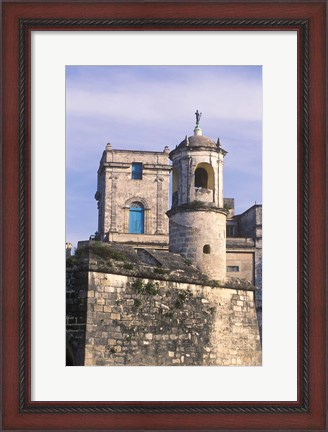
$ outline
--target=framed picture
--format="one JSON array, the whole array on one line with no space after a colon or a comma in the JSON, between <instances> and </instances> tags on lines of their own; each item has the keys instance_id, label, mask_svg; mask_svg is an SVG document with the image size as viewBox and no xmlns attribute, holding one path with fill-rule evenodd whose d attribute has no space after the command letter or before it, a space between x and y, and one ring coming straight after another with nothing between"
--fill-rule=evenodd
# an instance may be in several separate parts
<instances>
[{"instance_id":1,"label":"framed picture","mask_svg":"<svg viewBox=\"0 0 328 432\"><path fill-rule=\"evenodd\" d=\"M326 3L311 1L266 3L194 2L144 3L83 2L3 2L3 430L326 430L325 396L326 395L325 208L326 176ZM175 138L175 125L185 127L182 110L197 110L191 126L195 135L176 137L177 148L163 149L166 156L170 152L174 170L178 149L192 147L197 140L216 149L215 152L225 157L224 139L207 142L205 138L206 112L193 105L196 95L212 93L201 100L222 117L244 115L243 122L232 123L250 141L252 125L262 128L261 98L263 97L263 133L258 142L263 143L263 331L261 348L257 348L257 357L246 356L219 360L209 355L189 362L184 350L180 355L168 350L166 359L155 368L155 363L139 360L126 367L128 356L119 355L122 343L119 336L109 340L107 334L102 335L109 347L109 358L88 353L84 363L76 363L75 353L65 363L65 241L89 240L74 232L65 218L75 197L68 189L78 183L83 188L88 174L96 178L96 171L88 166L90 144L112 155L114 144L98 143L102 136L96 132L104 110L109 117L105 132L119 140L119 132L112 131L120 125L123 139L133 141L129 150L144 150L148 132L155 124L162 133L159 142ZM100 220L95 237L149 234L153 220L147 215L148 204L136 194L121 204L123 215L110 213L111 228L106 230L106 217ZM195 193L201 202L201 195L215 189L215 177L204 162L195 167ZM147 169L160 169L149 161L119 161L120 171L132 169L130 176L135 183L147 177ZM247 159L236 143L235 152L241 152L238 167L244 171L259 170L253 159ZM220 274L213 273L209 287L220 289L215 283L223 271L236 272L241 269L232 259ZM152 79L155 83L150 93L157 95L158 123L146 93ZM217 101L213 77L227 85L225 98ZM115 106L108 108L102 79L106 75ZM129 300L136 314L143 310L142 299L136 295ZM172 191L172 209L167 211L171 222L176 223L175 199L183 200ZM161 242L165 222L155 219L156 241ZM135 281L130 264L123 260L121 275ZM155 184L157 197L165 192L165 178ZM212 251L210 239L201 246L206 258ZM165 281L165 271L156 264L156 279ZM142 98L136 112L129 108L132 98ZM246 339L260 347L260 338L250 332ZM186 299L177 296L174 309L180 310ZM94 191L101 213L101 187ZM111 310L111 319L116 325L120 311ZM232 207L222 207L219 213L226 218ZM150 332L145 335L145 346L154 339ZM227 225L233 238L234 218ZM146 285L154 296L158 294L158 288ZM84 202L77 208L83 221ZM235 337L235 331L223 341L227 343ZM240 197L246 195L239 180ZM109 297L99 296L99 306ZM94 336L84 336L87 345ZM139 295L145 287L134 287ZM244 81L239 73L253 79ZM208 316L217 313L208 307ZM90 92L83 92L88 81Z\"/></svg>"}]
</instances>

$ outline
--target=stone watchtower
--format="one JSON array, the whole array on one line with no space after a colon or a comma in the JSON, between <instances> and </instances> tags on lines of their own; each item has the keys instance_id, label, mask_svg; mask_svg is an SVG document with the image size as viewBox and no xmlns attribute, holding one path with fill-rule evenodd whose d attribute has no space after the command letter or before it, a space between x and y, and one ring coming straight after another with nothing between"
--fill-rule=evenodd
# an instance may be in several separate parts
<instances>
[{"instance_id":1,"label":"stone watchtower","mask_svg":"<svg viewBox=\"0 0 328 432\"><path fill-rule=\"evenodd\" d=\"M170 167L168 158L169 150L167 146L162 152L144 151L114 150L108 143L102 156L98 172L98 187L95 197L98 202L98 234L99 240L125 244L156 248L166 248L168 244L168 223L165 213L168 209L169 183Z\"/></svg>"},{"instance_id":2,"label":"stone watchtower","mask_svg":"<svg viewBox=\"0 0 328 432\"><path fill-rule=\"evenodd\" d=\"M169 220L169 247L171 252L179 253L189 260L212 279L223 281L226 276L226 222L227 212L223 207L223 159L227 152L221 148L220 141L215 142L202 134L199 124L201 113L196 112L196 125L193 136L187 137L169 154L173 166L172 171L173 175L172 188L172 207L167 213Z\"/></svg>"}]
</instances>

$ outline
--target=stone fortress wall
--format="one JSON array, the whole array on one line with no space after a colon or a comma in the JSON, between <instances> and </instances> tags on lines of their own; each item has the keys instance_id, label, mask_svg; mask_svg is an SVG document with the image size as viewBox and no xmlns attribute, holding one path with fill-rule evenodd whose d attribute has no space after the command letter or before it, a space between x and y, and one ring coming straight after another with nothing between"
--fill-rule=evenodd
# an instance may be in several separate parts
<instances>
[{"instance_id":1,"label":"stone fortress wall","mask_svg":"<svg viewBox=\"0 0 328 432\"><path fill-rule=\"evenodd\" d=\"M196 269L181 270L179 274L172 275L166 262L165 267L146 264L147 270L153 277L136 277L143 268L141 262L133 264L139 271L118 269L112 259L112 267L106 269L99 259L93 257L67 271L68 283L67 325L68 343L73 353L75 365L145 365L149 366L190 365L241 365L261 365L261 353L260 340L254 303L254 289L251 285L217 286L211 281L200 280ZM124 266L131 268L129 257L129 264ZM114 274L115 271L126 274Z\"/></svg>"}]
</instances>

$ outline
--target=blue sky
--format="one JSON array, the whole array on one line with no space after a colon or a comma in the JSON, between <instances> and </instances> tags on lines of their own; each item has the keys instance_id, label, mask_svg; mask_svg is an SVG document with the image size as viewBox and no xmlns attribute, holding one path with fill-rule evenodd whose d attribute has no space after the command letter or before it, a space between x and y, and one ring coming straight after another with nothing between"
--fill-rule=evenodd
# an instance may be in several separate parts
<instances>
[{"instance_id":1,"label":"blue sky","mask_svg":"<svg viewBox=\"0 0 328 432\"><path fill-rule=\"evenodd\" d=\"M77 241L86 239L97 230L97 206L94 197L97 186L97 171L102 153L107 143L111 143L114 149L149 150L162 151L165 145L172 149L184 139L185 135L193 135L196 108L203 113L200 124L203 134L215 140L219 137L223 148L228 151L224 168L224 197L235 197L235 211L240 214L256 202L262 204L262 66L66 66L66 239L76 246Z\"/></svg>"}]
</instances>

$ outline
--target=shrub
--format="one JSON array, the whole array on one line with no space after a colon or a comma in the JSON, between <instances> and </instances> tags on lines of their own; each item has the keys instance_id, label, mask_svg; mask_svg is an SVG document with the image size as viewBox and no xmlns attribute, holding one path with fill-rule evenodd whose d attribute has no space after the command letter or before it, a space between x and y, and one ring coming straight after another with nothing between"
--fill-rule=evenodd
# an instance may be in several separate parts
<instances>
[{"instance_id":1,"label":"shrub","mask_svg":"<svg viewBox=\"0 0 328 432\"><path fill-rule=\"evenodd\" d=\"M146 294L152 295L156 295L158 292L158 291L154 283L150 282L147 282L147 283L144 288Z\"/></svg>"},{"instance_id":2,"label":"shrub","mask_svg":"<svg viewBox=\"0 0 328 432\"><path fill-rule=\"evenodd\" d=\"M135 289L136 292L139 293L141 292L143 288L143 284L141 280L140 279L136 279L132 284L132 288Z\"/></svg>"},{"instance_id":3,"label":"shrub","mask_svg":"<svg viewBox=\"0 0 328 432\"><path fill-rule=\"evenodd\" d=\"M71 268L75 265L76 261L73 256L71 256L67 258L66 261L66 266L67 268Z\"/></svg>"},{"instance_id":4,"label":"shrub","mask_svg":"<svg viewBox=\"0 0 328 432\"><path fill-rule=\"evenodd\" d=\"M110 246L101 244L102 243L97 243L79 247L75 252L75 256L79 258L85 258L89 256L90 252L91 252L95 255L105 260L112 259L120 261L125 261L125 256L120 252L112 249Z\"/></svg>"},{"instance_id":5,"label":"shrub","mask_svg":"<svg viewBox=\"0 0 328 432\"><path fill-rule=\"evenodd\" d=\"M187 298L189 294L189 292L182 292L177 294L177 299L174 304L176 309L182 309L183 305Z\"/></svg>"},{"instance_id":6,"label":"shrub","mask_svg":"<svg viewBox=\"0 0 328 432\"><path fill-rule=\"evenodd\" d=\"M178 294L178 299L184 302L188 296L188 293L187 292L183 292Z\"/></svg>"},{"instance_id":7,"label":"shrub","mask_svg":"<svg viewBox=\"0 0 328 432\"><path fill-rule=\"evenodd\" d=\"M174 304L175 308L178 309L182 309L183 305L183 302L179 299L177 299Z\"/></svg>"},{"instance_id":8,"label":"shrub","mask_svg":"<svg viewBox=\"0 0 328 432\"><path fill-rule=\"evenodd\" d=\"M150 295L156 295L158 292L157 285L152 282L148 282L144 285L141 279L136 279L131 285L134 290L138 293L144 293Z\"/></svg>"},{"instance_id":9,"label":"shrub","mask_svg":"<svg viewBox=\"0 0 328 432\"><path fill-rule=\"evenodd\" d=\"M166 270L160 267L154 268L154 273L162 275L166 274L167 272Z\"/></svg>"},{"instance_id":10,"label":"shrub","mask_svg":"<svg viewBox=\"0 0 328 432\"><path fill-rule=\"evenodd\" d=\"M89 256L89 247L87 246L82 246L76 249L75 248L75 252L74 256L77 258L85 258Z\"/></svg>"}]
</instances>

